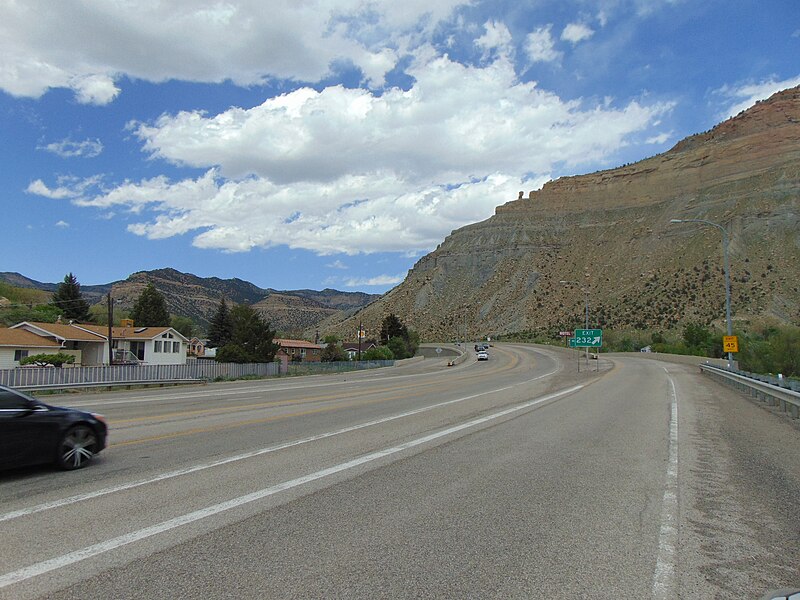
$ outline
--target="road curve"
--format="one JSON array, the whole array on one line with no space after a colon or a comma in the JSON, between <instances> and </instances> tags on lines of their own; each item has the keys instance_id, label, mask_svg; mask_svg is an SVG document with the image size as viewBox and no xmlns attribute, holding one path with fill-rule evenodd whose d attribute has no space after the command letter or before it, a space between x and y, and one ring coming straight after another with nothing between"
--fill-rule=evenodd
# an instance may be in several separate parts
<instances>
[{"instance_id":1,"label":"road curve","mask_svg":"<svg viewBox=\"0 0 800 600\"><path fill-rule=\"evenodd\" d=\"M703 377L694 367L633 358L603 359L578 372L574 353L521 345L498 345L487 362L468 361L452 368L434 358L395 369L334 375L71 397L67 403L106 413L111 423L111 445L89 469L65 474L41 467L0 474L0 598L536 598L540 597L623 598L759 598L770 589L800 585L800 464L800 427Z\"/></svg>"}]
</instances>

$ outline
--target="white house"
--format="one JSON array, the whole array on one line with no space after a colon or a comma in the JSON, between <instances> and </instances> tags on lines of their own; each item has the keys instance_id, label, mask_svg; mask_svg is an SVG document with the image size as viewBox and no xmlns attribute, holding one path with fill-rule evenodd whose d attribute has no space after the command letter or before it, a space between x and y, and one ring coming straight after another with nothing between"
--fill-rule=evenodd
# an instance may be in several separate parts
<instances>
[{"instance_id":1,"label":"white house","mask_svg":"<svg viewBox=\"0 0 800 600\"><path fill-rule=\"evenodd\" d=\"M172 327L112 327L111 336L113 349L129 356L133 355L139 361L149 364L185 364L189 340ZM108 364L109 360L108 327L99 325L72 323L67 324L57 323L24 322L13 326L13 330L23 330L49 340L56 342L59 346L53 351L63 351L76 355L76 363L86 366Z\"/></svg>"},{"instance_id":2,"label":"white house","mask_svg":"<svg viewBox=\"0 0 800 600\"><path fill-rule=\"evenodd\" d=\"M0 328L0 369L6 369L19 367L21 358L38 354L57 354L62 346L54 340L42 337L28 331L19 329Z\"/></svg>"}]
</instances>

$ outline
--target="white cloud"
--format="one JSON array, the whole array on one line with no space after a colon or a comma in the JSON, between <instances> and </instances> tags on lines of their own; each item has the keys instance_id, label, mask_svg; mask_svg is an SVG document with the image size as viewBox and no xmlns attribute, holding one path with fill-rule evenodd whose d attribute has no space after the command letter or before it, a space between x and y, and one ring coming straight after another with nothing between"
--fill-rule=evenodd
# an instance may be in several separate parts
<instances>
[{"instance_id":1,"label":"white cloud","mask_svg":"<svg viewBox=\"0 0 800 600\"><path fill-rule=\"evenodd\" d=\"M65 187L50 188L41 180L38 179L30 183L26 191L28 193L37 195L52 199L58 199L75 198L78 194L72 189Z\"/></svg>"},{"instance_id":2,"label":"white cloud","mask_svg":"<svg viewBox=\"0 0 800 600\"><path fill-rule=\"evenodd\" d=\"M128 2L88 3L72 1L29 0L2 4L0 11L0 88L15 96L38 97L51 88L71 88L81 103L105 104L113 100L120 91L114 82L122 76L156 82L176 80L219 83L227 80L245 86L276 79L316 82L327 76L335 63L356 65L372 86L382 86L384 75L398 63L398 50L428 38L442 20L449 18L458 6L470 3L466 0L410 0L398 4L393 0L306 0L298 3L273 0L238 0L234 4L205 0L166 2L155 0Z\"/></svg>"},{"instance_id":3,"label":"white cloud","mask_svg":"<svg viewBox=\"0 0 800 600\"><path fill-rule=\"evenodd\" d=\"M659 145L664 143L670 139L673 135L673 132L663 132L659 134L648 138L647 138L645 142L647 144L652 144Z\"/></svg>"},{"instance_id":4,"label":"white cloud","mask_svg":"<svg viewBox=\"0 0 800 600\"><path fill-rule=\"evenodd\" d=\"M405 278L405 274L400 275L382 275L365 278L353 278L349 279L345 282L345 286L353 288L376 286L393 286L402 282Z\"/></svg>"},{"instance_id":5,"label":"white cloud","mask_svg":"<svg viewBox=\"0 0 800 600\"><path fill-rule=\"evenodd\" d=\"M722 119L734 116L752 106L758 101L766 99L775 93L779 91L800 85L800 74L796 77L780 81L770 80L758 83L744 84L737 87L731 87L727 86L715 91L732 102L721 116Z\"/></svg>"},{"instance_id":6,"label":"white cloud","mask_svg":"<svg viewBox=\"0 0 800 600\"><path fill-rule=\"evenodd\" d=\"M592 37L595 31L583 23L570 23L562 30L561 39L569 42L574 45Z\"/></svg>"},{"instance_id":7,"label":"white cloud","mask_svg":"<svg viewBox=\"0 0 800 600\"><path fill-rule=\"evenodd\" d=\"M635 102L616 108L609 102L583 107L579 101L565 102L533 83L519 82L509 61L501 57L483 67L469 67L440 56L426 55L408 69L416 81L409 90L393 89L379 95L338 86L316 91L305 87L249 109L232 108L214 116L194 111L163 116L153 123L136 123L131 128L151 156L205 170L203 176L175 181L163 176L101 188L99 179L61 181L54 190L38 179L27 191L52 198L68 198L78 205L99 208L105 213L119 206L140 217L128 230L153 239L192 233L195 246L234 252L278 245L307 249L320 254L387 252L416 253L434 248L451 230L491 217L497 204L517 198L517 191L537 189L557 170L580 165L596 167L627 143L628 136L649 130L672 105L667 103L647 106Z\"/></svg>"},{"instance_id":8,"label":"white cloud","mask_svg":"<svg viewBox=\"0 0 800 600\"><path fill-rule=\"evenodd\" d=\"M120 91L110 76L102 74L79 75L70 80L70 86L75 92L75 96L78 102L85 104L104 105L110 103L116 98Z\"/></svg>"},{"instance_id":9,"label":"white cloud","mask_svg":"<svg viewBox=\"0 0 800 600\"><path fill-rule=\"evenodd\" d=\"M59 228L65 229L70 227L69 223L66 222L62 220L59 220L59 221L55 223L55 226Z\"/></svg>"},{"instance_id":10,"label":"white cloud","mask_svg":"<svg viewBox=\"0 0 800 600\"><path fill-rule=\"evenodd\" d=\"M54 142L46 145L38 147L38 149L47 151L57 155L63 158L80 157L94 158L103 152L103 144L97 139L93 140L89 139L77 142L69 139L65 139L58 142Z\"/></svg>"},{"instance_id":11,"label":"white cloud","mask_svg":"<svg viewBox=\"0 0 800 600\"><path fill-rule=\"evenodd\" d=\"M346 270L348 269L348 266L338 259L333 262L326 265L326 267L335 269Z\"/></svg>"},{"instance_id":12,"label":"white cloud","mask_svg":"<svg viewBox=\"0 0 800 600\"><path fill-rule=\"evenodd\" d=\"M476 45L483 50L485 59L495 55L507 57L512 56L513 52L513 37L505 24L492 21L487 21L484 26L485 32L482 36L475 41Z\"/></svg>"},{"instance_id":13,"label":"white cloud","mask_svg":"<svg viewBox=\"0 0 800 600\"><path fill-rule=\"evenodd\" d=\"M88 190L97 191L101 179L100 175L88 178L80 179L73 177L59 177L57 187L53 188L49 187L40 179L35 180L30 183L25 192L53 199L78 199Z\"/></svg>"},{"instance_id":14,"label":"white cloud","mask_svg":"<svg viewBox=\"0 0 800 600\"><path fill-rule=\"evenodd\" d=\"M533 62L552 62L560 60L563 54L555 49L555 41L551 33L552 25L550 25L538 28L527 35L525 48L528 58Z\"/></svg>"}]
</instances>

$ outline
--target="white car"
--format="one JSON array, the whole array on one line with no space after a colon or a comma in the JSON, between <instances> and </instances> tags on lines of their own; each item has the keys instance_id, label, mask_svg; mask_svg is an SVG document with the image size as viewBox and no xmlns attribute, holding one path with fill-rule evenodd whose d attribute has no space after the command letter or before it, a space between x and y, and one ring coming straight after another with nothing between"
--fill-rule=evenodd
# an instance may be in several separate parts
<instances>
[{"instance_id":1,"label":"white car","mask_svg":"<svg viewBox=\"0 0 800 600\"><path fill-rule=\"evenodd\" d=\"M489 358L488 353L484 350L477 352L477 360L481 361L482 360L488 360Z\"/></svg>"}]
</instances>

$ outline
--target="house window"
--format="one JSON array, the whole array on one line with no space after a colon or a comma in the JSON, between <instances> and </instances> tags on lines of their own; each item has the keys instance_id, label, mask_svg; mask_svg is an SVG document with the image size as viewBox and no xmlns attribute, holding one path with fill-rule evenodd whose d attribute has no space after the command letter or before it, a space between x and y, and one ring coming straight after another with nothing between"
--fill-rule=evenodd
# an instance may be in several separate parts
<instances>
[{"instance_id":1,"label":"house window","mask_svg":"<svg viewBox=\"0 0 800 600\"><path fill-rule=\"evenodd\" d=\"M180 342L176 341L172 343L172 351L175 353L179 353L180 351Z\"/></svg>"},{"instance_id":2,"label":"house window","mask_svg":"<svg viewBox=\"0 0 800 600\"><path fill-rule=\"evenodd\" d=\"M15 350L14 359L15 362L19 362L21 359L26 357L30 354L28 350Z\"/></svg>"},{"instance_id":3,"label":"house window","mask_svg":"<svg viewBox=\"0 0 800 600\"><path fill-rule=\"evenodd\" d=\"M307 356L306 355L306 348L305 350L304 348L300 350L300 355L303 357Z\"/></svg>"},{"instance_id":4,"label":"house window","mask_svg":"<svg viewBox=\"0 0 800 600\"><path fill-rule=\"evenodd\" d=\"M158 340L157 339L154 343L154 352L157 353L161 353L162 351L162 341Z\"/></svg>"}]
</instances>

